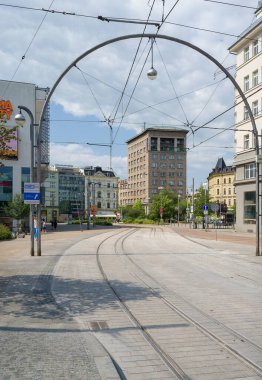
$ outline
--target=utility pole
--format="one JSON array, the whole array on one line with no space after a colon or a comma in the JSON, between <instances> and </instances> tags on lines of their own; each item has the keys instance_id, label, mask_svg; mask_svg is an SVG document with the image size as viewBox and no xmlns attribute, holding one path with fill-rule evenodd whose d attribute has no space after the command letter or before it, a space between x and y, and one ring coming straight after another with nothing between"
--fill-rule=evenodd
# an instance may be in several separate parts
<instances>
[{"instance_id":1,"label":"utility pole","mask_svg":"<svg viewBox=\"0 0 262 380\"><path fill-rule=\"evenodd\" d=\"M90 183L88 180L87 185L87 189L86 187L87 193L87 198L86 196L87 202L87 229L90 230Z\"/></svg>"}]
</instances>

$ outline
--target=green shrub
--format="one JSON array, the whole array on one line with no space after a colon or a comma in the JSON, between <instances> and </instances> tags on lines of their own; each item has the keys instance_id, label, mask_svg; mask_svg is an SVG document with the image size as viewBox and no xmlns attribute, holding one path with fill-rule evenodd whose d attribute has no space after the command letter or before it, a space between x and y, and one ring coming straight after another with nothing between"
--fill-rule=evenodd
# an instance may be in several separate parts
<instances>
[{"instance_id":1,"label":"green shrub","mask_svg":"<svg viewBox=\"0 0 262 380\"><path fill-rule=\"evenodd\" d=\"M2 224L0 224L0 240L5 240L10 239L12 238L12 234L9 228L6 226Z\"/></svg>"}]
</instances>

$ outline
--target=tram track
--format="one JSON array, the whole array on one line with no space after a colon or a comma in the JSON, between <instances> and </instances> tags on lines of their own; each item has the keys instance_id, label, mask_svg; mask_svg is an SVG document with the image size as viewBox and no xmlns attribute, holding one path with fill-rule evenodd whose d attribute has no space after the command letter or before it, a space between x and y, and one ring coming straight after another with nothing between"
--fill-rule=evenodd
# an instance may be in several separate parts
<instances>
[{"instance_id":1,"label":"tram track","mask_svg":"<svg viewBox=\"0 0 262 380\"><path fill-rule=\"evenodd\" d=\"M177 299L185 304L192 310L198 313L208 321L222 329L234 339L238 339L239 341L248 345L262 354L262 348L258 345L236 331L227 326L222 323L193 305L178 294L167 288L156 280L139 265L125 252L124 245L125 241L138 231L134 229L121 234L114 243L114 249L116 254L125 258L136 268L135 276L143 285L150 289L151 293L187 322L196 327L200 332L214 341L224 349L244 364L262 378L262 367L240 352L216 334L175 304ZM159 355L171 371L180 379L188 380L190 378L183 369L161 346L152 336L130 309L117 289L113 285L108 277L100 259L100 250L104 243L113 237L109 236L101 242L97 248L96 256L99 269L104 279L120 303L125 312L133 322L141 331L148 342ZM156 233L156 229L149 227L154 236ZM165 293L172 294L168 297L164 296ZM174 302L173 297L177 298ZM162 228L160 233L163 233ZM157 287L158 291L155 290Z\"/></svg>"}]
</instances>

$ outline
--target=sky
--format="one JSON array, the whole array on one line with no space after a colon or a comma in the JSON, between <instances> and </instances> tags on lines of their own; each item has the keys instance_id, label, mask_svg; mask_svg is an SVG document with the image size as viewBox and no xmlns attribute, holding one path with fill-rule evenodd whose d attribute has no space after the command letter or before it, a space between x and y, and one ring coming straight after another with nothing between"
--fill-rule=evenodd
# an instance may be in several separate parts
<instances>
[{"instance_id":1,"label":"sky","mask_svg":"<svg viewBox=\"0 0 262 380\"><path fill-rule=\"evenodd\" d=\"M51 97L50 148L50 164L68 164L81 167L90 166L101 166L105 169L110 168L110 144L112 143L112 167L116 175L123 179L127 177L127 140L151 126L187 129L187 188L191 187L194 178L196 186L201 185L215 166L218 158L223 157L227 165L232 165L234 154L234 131L225 129L234 125L234 109L217 117L234 104L234 89L232 84L218 68L204 56L184 45L157 37L161 35L173 37L190 43L205 51L221 63L234 75L235 56L228 53L228 49L242 32L255 20L254 9L246 8L247 0L231 0L230 3L241 6L228 5L204 0L131 0L124 2L120 0L73 0L3 0L0 5L1 17L0 79L33 83L40 87L52 87L56 80L70 64L85 52L111 39L125 35L151 33L157 35L154 41L147 38L130 38L101 47L80 60L64 77ZM148 79L146 74L153 64L158 74L154 81ZM152 23L146 26L138 23L116 22L120 20L148 20ZM248 6L257 8L258 0L248 0ZM159 29L155 26L156 21L160 25ZM103 22L98 16L107 19Z\"/></svg>"}]
</instances>

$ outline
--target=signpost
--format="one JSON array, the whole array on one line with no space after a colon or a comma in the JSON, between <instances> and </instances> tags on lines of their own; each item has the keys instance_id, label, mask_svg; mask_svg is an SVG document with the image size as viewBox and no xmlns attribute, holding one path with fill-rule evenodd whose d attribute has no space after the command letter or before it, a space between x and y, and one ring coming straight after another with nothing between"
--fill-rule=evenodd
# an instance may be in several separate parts
<instances>
[{"instance_id":1,"label":"signpost","mask_svg":"<svg viewBox=\"0 0 262 380\"><path fill-rule=\"evenodd\" d=\"M40 204L40 183L27 182L29 183L24 183L24 203L27 204Z\"/></svg>"}]
</instances>

